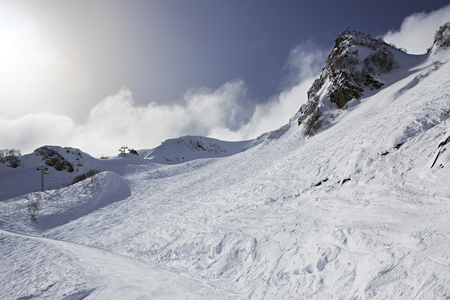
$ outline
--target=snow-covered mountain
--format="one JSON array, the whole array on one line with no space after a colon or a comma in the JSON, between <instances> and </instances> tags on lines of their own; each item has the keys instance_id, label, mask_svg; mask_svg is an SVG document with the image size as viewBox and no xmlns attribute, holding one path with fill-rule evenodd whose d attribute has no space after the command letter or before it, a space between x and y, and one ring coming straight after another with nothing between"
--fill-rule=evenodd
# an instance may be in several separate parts
<instances>
[{"instance_id":1,"label":"snow-covered mountain","mask_svg":"<svg viewBox=\"0 0 450 300\"><path fill-rule=\"evenodd\" d=\"M309 100L291 120L296 120L253 141L226 142L208 138L190 136L169 140L156 148L103 159L94 158L77 149L48 146L17 158L20 162L13 168L10 158L0 165L0 253L2 258L0 299L450 299L450 106L449 25L439 31L434 44L426 55L412 56L361 33L345 31L338 37L322 74L309 91ZM96 175L68 186L75 178L91 169L100 171ZM45 179L46 191L40 192L41 175ZM48 167L49 174L42 175L38 167Z\"/></svg>"}]
</instances>

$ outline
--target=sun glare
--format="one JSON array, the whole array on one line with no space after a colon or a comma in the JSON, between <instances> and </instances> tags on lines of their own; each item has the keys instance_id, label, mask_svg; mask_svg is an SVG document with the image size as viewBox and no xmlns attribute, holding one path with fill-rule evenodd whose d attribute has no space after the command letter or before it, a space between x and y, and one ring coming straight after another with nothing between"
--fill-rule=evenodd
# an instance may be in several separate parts
<instances>
[{"instance_id":1,"label":"sun glare","mask_svg":"<svg viewBox=\"0 0 450 300\"><path fill-rule=\"evenodd\" d=\"M6 7L2 7L0 14L0 80L2 83L1 97L10 103L2 113L3 114L26 110L31 111L38 106L45 92L49 87L49 81L57 66L56 53L50 45L43 38L38 29L33 22L33 20L19 10Z\"/></svg>"},{"instance_id":2,"label":"sun glare","mask_svg":"<svg viewBox=\"0 0 450 300\"><path fill-rule=\"evenodd\" d=\"M41 39L37 30L33 23L22 16L12 12L4 13L1 14L0 23L0 40L2 45L0 48L0 63L4 79L8 81L20 79L21 82L29 75L33 74L39 69L48 67L51 62L52 56L50 50Z\"/></svg>"}]
</instances>

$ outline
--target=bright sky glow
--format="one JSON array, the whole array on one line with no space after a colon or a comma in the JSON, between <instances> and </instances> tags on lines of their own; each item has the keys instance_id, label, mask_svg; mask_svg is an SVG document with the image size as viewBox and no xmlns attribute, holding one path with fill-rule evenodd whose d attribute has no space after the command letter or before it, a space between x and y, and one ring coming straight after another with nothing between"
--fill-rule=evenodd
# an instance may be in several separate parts
<instances>
[{"instance_id":1,"label":"bright sky glow","mask_svg":"<svg viewBox=\"0 0 450 300\"><path fill-rule=\"evenodd\" d=\"M51 56L49 49L47 49L40 38L36 29L30 21L22 15L17 14L13 11L7 12L3 11L0 17L0 38L2 45L0 48L1 81L3 82L3 86L12 92L20 90L21 86L25 86L34 85L34 75L39 69L49 67Z\"/></svg>"}]
</instances>

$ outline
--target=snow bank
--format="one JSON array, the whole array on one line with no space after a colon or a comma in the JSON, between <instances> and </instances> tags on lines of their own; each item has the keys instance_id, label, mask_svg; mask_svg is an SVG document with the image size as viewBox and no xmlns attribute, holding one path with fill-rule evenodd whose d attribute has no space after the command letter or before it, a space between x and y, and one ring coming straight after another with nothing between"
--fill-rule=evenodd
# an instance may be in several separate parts
<instances>
[{"instance_id":1,"label":"snow bank","mask_svg":"<svg viewBox=\"0 0 450 300\"><path fill-rule=\"evenodd\" d=\"M29 228L25 231L45 230L57 227L84 216L110 204L125 199L131 195L130 189L122 177L111 171L106 171L93 176L71 186L64 188L43 192L37 192L33 193L7 201L1 208L2 216L0 220L0 227L15 230Z\"/></svg>"}]
</instances>

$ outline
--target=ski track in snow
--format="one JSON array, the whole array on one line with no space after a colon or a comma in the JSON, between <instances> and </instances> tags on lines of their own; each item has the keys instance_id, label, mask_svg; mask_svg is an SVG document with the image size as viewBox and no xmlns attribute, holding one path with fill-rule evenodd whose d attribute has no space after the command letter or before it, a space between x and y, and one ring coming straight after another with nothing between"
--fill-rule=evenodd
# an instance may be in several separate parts
<instances>
[{"instance_id":1,"label":"ski track in snow","mask_svg":"<svg viewBox=\"0 0 450 300\"><path fill-rule=\"evenodd\" d=\"M32 258L35 263L32 270L20 270L20 262L16 262L13 267L16 280L30 272L36 276L47 276L47 282L40 286L34 286L28 291L23 293L18 299L30 299L37 298L54 299L58 297L62 299L99 299L97 297L115 299L142 299L159 298L182 299L209 299L218 297L217 292L204 284L182 275L166 271L154 265L119 255L100 249L69 242L3 231L2 245L12 242L16 242L19 251L32 251L36 254ZM68 280L75 289L70 293L60 286L66 285ZM54 264L63 261L68 265L58 265L58 268L52 268ZM24 282L24 286L30 288L29 282ZM195 295L189 294L195 289ZM40 282L35 278L34 282ZM52 292L48 296L47 292ZM41 260L45 260L45 264Z\"/></svg>"},{"instance_id":2,"label":"ski track in snow","mask_svg":"<svg viewBox=\"0 0 450 300\"><path fill-rule=\"evenodd\" d=\"M333 122L316 135L305 140L296 124L292 124L251 148L228 157L197 159L175 165L165 165L146 160L117 159L108 163L117 174L102 173L96 189L89 189L89 181L57 192L43 192L42 209L36 215L37 223L30 221L23 196L0 203L0 224L5 230L0 249L3 260L0 277L4 285L2 299L240 299L450 299L450 155L448 150L439 156L436 167L431 168L438 146L450 134L450 63L436 68L432 61L423 61L421 66L407 72L407 76L345 111ZM83 202L84 214L49 228L39 225L50 212L51 200L69 208L74 198L97 199L107 195L94 208ZM114 196L102 193L113 190Z\"/></svg>"}]
</instances>

